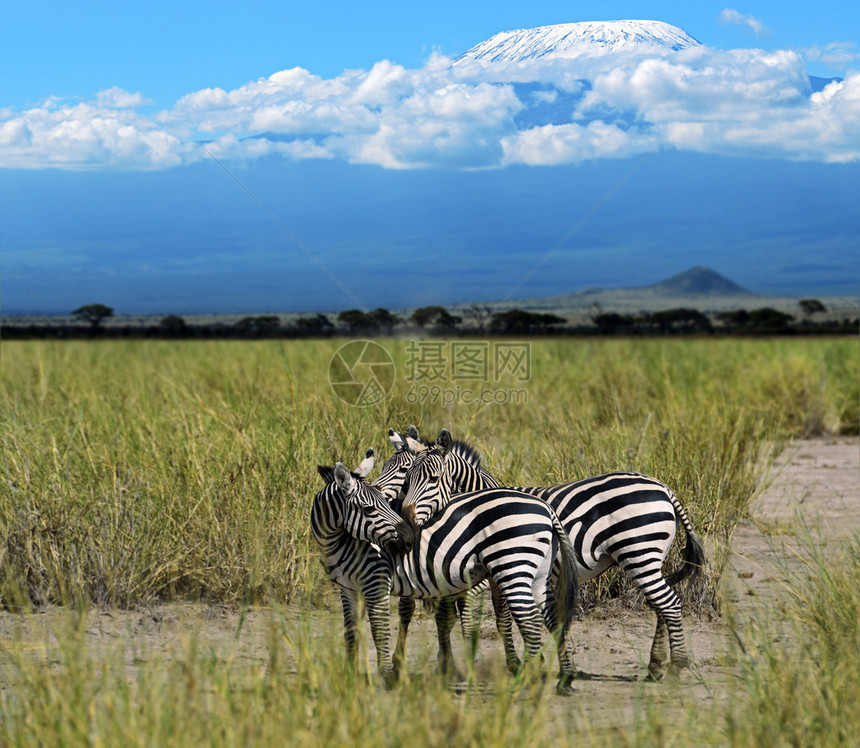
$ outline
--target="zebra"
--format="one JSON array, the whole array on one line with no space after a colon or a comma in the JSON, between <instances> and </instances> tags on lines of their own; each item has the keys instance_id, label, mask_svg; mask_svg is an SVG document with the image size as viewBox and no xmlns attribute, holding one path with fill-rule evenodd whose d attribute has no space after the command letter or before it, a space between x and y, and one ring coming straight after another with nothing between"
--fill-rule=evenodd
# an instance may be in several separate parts
<instances>
[{"instance_id":1,"label":"zebra","mask_svg":"<svg viewBox=\"0 0 860 748\"><path fill-rule=\"evenodd\" d=\"M357 666L357 620L360 598L365 602L377 655L377 670L388 685L399 676L389 655L388 604L390 595L427 599L455 597L487 578L517 624L525 644L524 660L527 664L539 656L541 644L541 618L555 638L559 663L558 693L570 693L575 672L567 635L576 602L577 586L574 551L558 518L547 503L529 494L508 489L487 489L458 496L426 524L418 536L412 534L407 523L392 510L382 493L358 475L350 472L342 463L317 469L327 485L315 496L311 512L311 530L320 548L329 578L340 586L348 661ZM557 586L550 583L555 564L559 566ZM447 639L452 623L440 620Z\"/></svg>"},{"instance_id":2,"label":"zebra","mask_svg":"<svg viewBox=\"0 0 860 748\"><path fill-rule=\"evenodd\" d=\"M379 476L371 485L380 489L398 510L401 506L407 471L432 445L421 439L417 427L410 425L405 434L389 428L389 438L395 450L394 455L385 462ZM481 583L464 595L453 599L453 606L460 619L462 635L470 654L470 660L474 661L477 654L479 631L474 619L476 600L488 587L488 583ZM462 449L453 453L451 458L473 461L468 469L455 466L459 476L459 494L479 487L499 487L491 475L480 467L480 455L462 442L456 442ZM435 611L440 641L439 661L441 670L445 673L454 669L452 660L445 654L450 653L450 643L447 637L443 639L443 630L450 622L452 600L441 599L435 602ZM409 627L415 612L415 598L401 597L398 603L399 626L397 644L395 648L395 666L405 658L405 645ZM512 631L512 622L509 615L496 619L500 632L505 630ZM504 611L504 605L494 604L494 611ZM475 478L470 477L472 468L476 471Z\"/></svg>"},{"instance_id":3,"label":"zebra","mask_svg":"<svg viewBox=\"0 0 860 748\"><path fill-rule=\"evenodd\" d=\"M384 462L379 476L373 481L372 485L380 490L390 501L398 498L405 481L407 470L413 463L416 456L428 448L428 445L420 440L416 426L410 426L405 435L389 428L389 439L395 449L394 455Z\"/></svg>"},{"instance_id":4,"label":"zebra","mask_svg":"<svg viewBox=\"0 0 860 748\"><path fill-rule=\"evenodd\" d=\"M681 614L681 602L672 587L691 575L695 576L705 563L704 550L686 513L671 489L659 480L635 472L617 472L559 485L543 487L520 487L516 489L543 499L556 511L576 551L578 580L585 581L595 578L614 565L621 567L638 587L656 614L657 622L648 664L649 677L658 681L665 674L668 654L671 671L675 672L690 665L691 659L685 644ZM462 454L475 451L470 447L453 441L449 432L444 428L439 434L434 448L425 452L407 471L408 488L401 512L416 531L467 485L472 489L481 484L481 472L475 468L475 458L463 459ZM682 566L667 577L663 577L662 566L674 539L678 523L684 527L687 537ZM496 610L509 668L517 668L518 662L505 612Z\"/></svg>"},{"instance_id":5,"label":"zebra","mask_svg":"<svg viewBox=\"0 0 860 748\"><path fill-rule=\"evenodd\" d=\"M389 439L396 452L383 465L379 476L371 484L382 492L398 513L402 504L402 489L408 469L419 455L430 446L419 437L418 429L411 424L405 434L389 428ZM453 605L460 617L463 637L469 644L473 660L478 644L478 633L472 617L472 598L488 587L485 582L476 589L453 600ZM405 645L409 627L414 615L416 602L414 598L400 597L398 603L399 626L393 661L395 672L405 661ZM438 632L449 630L452 611L452 601L443 598L437 601L424 600L426 604L434 608ZM442 673L454 671L453 660L450 656L450 643L447 635L439 650L439 664Z\"/></svg>"}]
</instances>

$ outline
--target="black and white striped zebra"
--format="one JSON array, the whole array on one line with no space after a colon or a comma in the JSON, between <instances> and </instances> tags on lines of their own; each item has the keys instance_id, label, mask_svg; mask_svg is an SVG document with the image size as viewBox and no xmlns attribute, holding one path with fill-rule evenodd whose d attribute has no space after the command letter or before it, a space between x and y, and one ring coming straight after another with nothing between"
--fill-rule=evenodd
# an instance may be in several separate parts
<instances>
[{"instance_id":1,"label":"black and white striped zebra","mask_svg":"<svg viewBox=\"0 0 860 748\"><path fill-rule=\"evenodd\" d=\"M452 672L454 668L449 639L443 632L449 625L454 612L459 615L463 637L472 662L477 654L479 630L474 621L475 600L490 586L485 581L463 595L451 600L443 599L424 602L434 609L440 636L439 661L440 669L444 672ZM395 510L400 511L407 470L431 445L420 438L418 429L411 424L404 434L389 428L389 438L395 450L394 455L385 461L379 476L371 483L391 501ZM405 644L409 628L415 612L415 598L401 597L398 604L399 623L398 638L394 657L395 669L405 656ZM488 487L495 484L491 476L484 471L484 484ZM465 474L460 493L470 490ZM475 452L473 456L464 451L463 459L474 457L479 462L481 457ZM513 625L509 615L501 623L509 628Z\"/></svg>"},{"instance_id":2,"label":"black and white striped zebra","mask_svg":"<svg viewBox=\"0 0 860 748\"><path fill-rule=\"evenodd\" d=\"M608 474L555 486L517 488L547 501L557 513L576 551L578 579L584 581L595 578L614 565L621 567L639 588L657 616L657 624L651 648L648 669L652 678L659 679L663 675L669 654L672 669L687 667L691 660L684 641L680 601L672 587L690 575L695 575L705 562L704 551L685 511L670 488L660 481L642 474L629 472ZM473 469L470 482L462 481L462 474L475 464L474 459L462 459L462 453L475 451L453 440L444 428L437 438L434 448L426 451L407 471L408 488L402 512L416 531L467 484L473 488L481 479L480 471ZM687 537L681 568L667 577L663 577L662 566L672 544L679 523L684 527ZM509 667L516 667L516 656L508 622L501 631ZM504 613L497 610L497 620L504 620Z\"/></svg>"},{"instance_id":3,"label":"black and white striped zebra","mask_svg":"<svg viewBox=\"0 0 860 748\"><path fill-rule=\"evenodd\" d=\"M416 456L426 449L429 445L419 440L418 429L411 425L405 434L389 429L389 438L395 450L394 455L384 462L379 476L371 484L377 488L390 500L396 499L400 494L405 481L407 470L413 463Z\"/></svg>"},{"instance_id":4,"label":"black and white striped zebra","mask_svg":"<svg viewBox=\"0 0 860 748\"><path fill-rule=\"evenodd\" d=\"M428 599L457 597L487 578L508 608L524 639L526 662L540 654L542 622L553 633L558 647L560 693L569 689L574 673L572 654L567 643L567 631L573 614L577 587L574 552L562 525L549 505L531 495L509 489L488 489L458 496L426 524L409 551L405 548L410 540L400 517L394 514L381 492L339 463L333 468L319 468L328 485L316 495L311 512L311 528L321 550L330 578L341 587L348 659L357 662L356 636L359 599L365 600L377 654L377 669L386 680L397 677L389 654L388 605L389 595ZM559 566L557 589L550 582L555 564Z\"/></svg>"}]
</instances>

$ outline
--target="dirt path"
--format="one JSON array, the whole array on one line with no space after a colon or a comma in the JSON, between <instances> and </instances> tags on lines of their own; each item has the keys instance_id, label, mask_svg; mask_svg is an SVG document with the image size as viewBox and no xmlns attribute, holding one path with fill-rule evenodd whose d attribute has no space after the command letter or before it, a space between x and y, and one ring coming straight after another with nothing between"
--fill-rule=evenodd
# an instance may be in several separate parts
<instances>
[{"instance_id":1,"label":"dirt path","mask_svg":"<svg viewBox=\"0 0 860 748\"><path fill-rule=\"evenodd\" d=\"M724 611L734 615L740 635L760 615L774 616L775 604L784 591L784 576L803 567L795 553L804 543L805 526L810 540L826 546L860 533L860 441L855 437L824 438L800 441L788 448L775 465L772 484L751 505L751 518L740 523L732 537L730 558L723 577ZM642 680L654 625L652 615L637 613L621 620L580 622L572 635L580 645L577 667L602 675L578 685L577 698L583 700L591 721L610 724L631 715L637 698L664 699L676 698L679 693ZM685 700L704 701L725 696L724 686L733 678L732 661L737 651L736 641L725 619L710 621L685 618L685 630L698 667L681 676L681 695Z\"/></svg>"},{"instance_id":2,"label":"dirt path","mask_svg":"<svg viewBox=\"0 0 860 748\"><path fill-rule=\"evenodd\" d=\"M788 448L774 467L772 483L751 506L751 518L740 523L732 538L732 553L723 578L726 613L733 614L742 637L746 626L762 615L773 616L774 605L784 590L784 575L802 567L794 552L806 542L799 537L807 533L812 542L830 545L860 533L860 440L854 436L800 441ZM650 612L625 611L615 607L603 614L599 611L574 625L571 637L576 646L576 664L586 677L576 684L575 708L583 710L592 726L628 723L638 701L645 699L676 703L679 698L688 704L726 697L726 685L734 677L732 662L737 652L736 640L725 618L712 621L685 617L687 640L696 661L696 668L681 675L679 690L674 684L655 684L644 680L655 620ZM490 622L484 626L480 660L485 668L501 667L498 644ZM432 644L424 656L432 657ZM571 705L559 704L557 708L570 709Z\"/></svg>"},{"instance_id":3,"label":"dirt path","mask_svg":"<svg viewBox=\"0 0 860 748\"><path fill-rule=\"evenodd\" d=\"M761 605L778 597L785 568L793 570L792 551L798 546L797 532L805 522L813 538L827 538L828 545L860 532L860 439L839 437L796 442L781 458L772 484L752 506L751 519L740 523L732 540L733 553L723 580L727 608L735 612L742 625L761 613ZM654 622L652 613L612 609L575 623L571 636L576 646L576 665L583 674L573 700L560 700L557 708L583 710L592 726L619 724L629 720L639 699L698 701L719 698L732 675L731 658L734 638L724 620L685 619L688 642L696 660L697 668L681 676L681 688L644 681ZM255 609L242 614L226 608L176 604L131 611L91 611L84 622L86 639L94 652L122 650L130 675L143 661L168 661L185 650L191 639L232 667L266 668L274 630L308 624L342 648L341 616L334 604L331 613L310 615L298 610L274 611ZM27 617L0 612L0 641L49 655L71 618L66 610L49 609ZM501 648L488 610L482 630L477 674L489 692L505 675ZM414 673L427 672L437 649L432 619L425 615L415 621L409 647L409 670ZM458 661L463 661L459 637L455 637Z\"/></svg>"},{"instance_id":4,"label":"dirt path","mask_svg":"<svg viewBox=\"0 0 860 748\"><path fill-rule=\"evenodd\" d=\"M785 574L800 570L803 565L795 555L811 542L825 549L860 533L860 441L856 438L835 437L800 441L791 446L781 457L775 466L773 483L751 506L752 519L739 524L732 540L732 574L727 574L724 587L727 599L735 605L740 616L750 615L757 607L748 603L750 598L766 603L778 598L782 591Z\"/></svg>"}]
</instances>

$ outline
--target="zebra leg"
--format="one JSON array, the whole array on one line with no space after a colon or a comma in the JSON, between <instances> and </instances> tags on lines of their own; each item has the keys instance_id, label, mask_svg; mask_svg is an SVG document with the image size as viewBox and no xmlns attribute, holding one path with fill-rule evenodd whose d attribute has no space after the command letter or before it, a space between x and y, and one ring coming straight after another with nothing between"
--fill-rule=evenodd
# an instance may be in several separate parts
<instances>
[{"instance_id":1,"label":"zebra leg","mask_svg":"<svg viewBox=\"0 0 860 748\"><path fill-rule=\"evenodd\" d=\"M546 593L538 598L538 606L542 613L547 628L552 634L555 641L559 666L559 678L557 686L557 695L571 695L574 690L572 683L575 679L575 668L572 648L569 643L568 630L559 623L558 616L558 609L557 600L553 590L549 588Z\"/></svg>"},{"instance_id":2,"label":"zebra leg","mask_svg":"<svg viewBox=\"0 0 860 748\"><path fill-rule=\"evenodd\" d=\"M370 623L371 633L377 651L377 671L387 687L391 687L396 679L389 651L389 640L390 636L389 623L389 595L385 593L366 597L366 606Z\"/></svg>"},{"instance_id":3,"label":"zebra leg","mask_svg":"<svg viewBox=\"0 0 860 748\"><path fill-rule=\"evenodd\" d=\"M650 677L656 680L662 679L665 663L665 641L668 636L672 669L676 671L689 666L691 658L686 648L682 623L682 606L679 598L666 582L661 573L658 571L650 574L641 574L634 579L642 590L647 601L657 614L657 625L650 655L649 670Z\"/></svg>"},{"instance_id":4,"label":"zebra leg","mask_svg":"<svg viewBox=\"0 0 860 748\"><path fill-rule=\"evenodd\" d=\"M504 595L499 587L491 581L490 587L496 622L497 630L503 642L507 670L513 674L519 672L522 665L517 654L513 637L513 619Z\"/></svg>"},{"instance_id":5,"label":"zebra leg","mask_svg":"<svg viewBox=\"0 0 860 748\"><path fill-rule=\"evenodd\" d=\"M462 637L467 648L467 660L473 667L477 657L480 634L480 625L475 616L476 605L479 592L473 589L456 599L456 605L460 620Z\"/></svg>"},{"instance_id":6,"label":"zebra leg","mask_svg":"<svg viewBox=\"0 0 860 748\"><path fill-rule=\"evenodd\" d=\"M660 612L655 609L657 621L655 633L651 648L648 669L650 678L654 680L660 680L663 676L666 664L669 659L668 632L668 627Z\"/></svg>"},{"instance_id":7,"label":"zebra leg","mask_svg":"<svg viewBox=\"0 0 860 748\"><path fill-rule=\"evenodd\" d=\"M438 667L441 674L457 676L450 639L450 634L454 626L456 618L455 601L450 598L443 598L438 601L435 617L439 650L437 655Z\"/></svg>"},{"instance_id":8,"label":"zebra leg","mask_svg":"<svg viewBox=\"0 0 860 748\"><path fill-rule=\"evenodd\" d=\"M543 626L542 618L535 600L534 591L531 583L520 576L518 581L500 585L508 608L521 633L524 643L524 665L541 657L541 633Z\"/></svg>"},{"instance_id":9,"label":"zebra leg","mask_svg":"<svg viewBox=\"0 0 860 748\"><path fill-rule=\"evenodd\" d=\"M399 624L398 637L395 648L393 659L393 668L395 676L397 677L406 670L406 642L409 626L413 617L415 609L415 600L407 597L400 597L398 602Z\"/></svg>"},{"instance_id":10,"label":"zebra leg","mask_svg":"<svg viewBox=\"0 0 860 748\"><path fill-rule=\"evenodd\" d=\"M352 591L342 590L341 593L344 621L344 632L347 660L348 665L353 671L357 671L358 663L358 616L359 604L358 595Z\"/></svg>"}]
</instances>

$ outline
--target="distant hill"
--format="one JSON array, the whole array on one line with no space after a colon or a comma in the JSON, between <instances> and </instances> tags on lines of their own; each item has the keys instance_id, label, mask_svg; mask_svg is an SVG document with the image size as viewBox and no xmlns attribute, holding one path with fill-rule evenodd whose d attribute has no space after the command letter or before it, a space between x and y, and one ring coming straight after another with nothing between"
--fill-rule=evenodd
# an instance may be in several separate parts
<instances>
[{"instance_id":1,"label":"distant hill","mask_svg":"<svg viewBox=\"0 0 860 748\"><path fill-rule=\"evenodd\" d=\"M565 294L550 297L509 301L495 307L500 309L519 308L571 315L584 314L598 306L605 310L626 313L650 312L680 307L692 307L704 312L730 311L735 309L771 306L784 310L796 311L798 299L794 297L775 297L757 294L743 287L712 269L704 266L697 266L659 282L647 286L620 288L588 288Z\"/></svg>"},{"instance_id":2,"label":"distant hill","mask_svg":"<svg viewBox=\"0 0 860 748\"><path fill-rule=\"evenodd\" d=\"M756 295L712 269L704 266L697 266L658 283L640 288L641 291L649 291L658 295L680 297L701 297L734 296L752 297Z\"/></svg>"}]
</instances>

